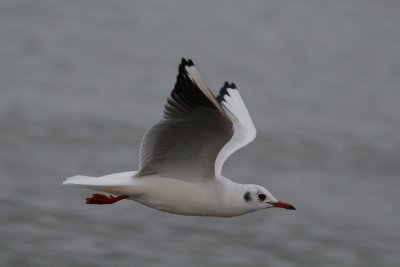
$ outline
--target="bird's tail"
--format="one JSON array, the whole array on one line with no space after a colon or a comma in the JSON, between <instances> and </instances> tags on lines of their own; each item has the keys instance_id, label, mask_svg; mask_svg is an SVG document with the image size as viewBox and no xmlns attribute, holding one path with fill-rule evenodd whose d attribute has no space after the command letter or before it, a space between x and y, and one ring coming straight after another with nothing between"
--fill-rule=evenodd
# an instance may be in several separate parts
<instances>
[{"instance_id":1,"label":"bird's tail","mask_svg":"<svg viewBox=\"0 0 400 267\"><path fill-rule=\"evenodd\" d=\"M109 176L95 177L86 176L80 175L76 175L78 176L69 177L64 180L63 185L70 185L87 188L97 190L101 190L101 192L104 188L108 188L117 186L124 185L124 181L120 181L123 179L114 178Z\"/></svg>"},{"instance_id":2,"label":"bird's tail","mask_svg":"<svg viewBox=\"0 0 400 267\"><path fill-rule=\"evenodd\" d=\"M124 174L111 175L99 177L92 177L80 175L75 176L66 178L62 185L71 185L81 187L98 191L106 192L112 194L117 195L117 197L110 197L103 195L99 194L95 194L85 200L87 204L111 204L123 199L129 198L130 195L132 195L132 188L129 183L131 176L132 172Z\"/></svg>"},{"instance_id":3,"label":"bird's tail","mask_svg":"<svg viewBox=\"0 0 400 267\"><path fill-rule=\"evenodd\" d=\"M94 177L79 175L75 176L66 178L64 182L63 181L63 185L70 185L89 189L111 193L117 194L118 195L121 190L119 186L111 179L107 179L107 177Z\"/></svg>"},{"instance_id":4,"label":"bird's tail","mask_svg":"<svg viewBox=\"0 0 400 267\"><path fill-rule=\"evenodd\" d=\"M76 175L78 176L69 177L64 180L63 185L71 185L82 186L82 187L94 185L99 185L99 180L95 177L86 176L80 175Z\"/></svg>"},{"instance_id":5,"label":"bird's tail","mask_svg":"<svg viewBox=\"0 0 400 267\"><path fill-rule=\"evenodd\" d=\"M80 175L75 176L64 179L63 185L71 185L90 189L94 190L101 191L118 194L126 194L131 193L130 191L134 183L133 184L132 176L137 172L127 172L123 173L119 173L98 177L92 177Z\"/></svg>"}]
</instances>

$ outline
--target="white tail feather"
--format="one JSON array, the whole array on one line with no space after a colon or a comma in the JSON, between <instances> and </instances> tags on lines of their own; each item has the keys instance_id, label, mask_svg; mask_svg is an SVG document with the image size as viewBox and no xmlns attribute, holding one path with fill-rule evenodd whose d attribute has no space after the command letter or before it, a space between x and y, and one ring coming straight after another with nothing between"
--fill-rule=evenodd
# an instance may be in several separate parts
<instances>
[{"instance_id":1,"label":"white tail feather","mask_svg":"<svg viewBox=\"0 0 400 267\"><path fill-rule=\"evenodd\" d=\"M63 185L92 185L96 183L96 177L85 176L81 175L76 175L78 176L69 177L64 180Z\"/></svg>"},{"instance_id":2,"label":"white tail feather","mask_svg":"<svg viewBox=\"0 0 400 267\"><path fill-rule=\"evenodd\" d=\"M135 171L133 172L128 172L112 174L104 176L98 177L92 177L80 175L75 176L67 178L66 179L63 183L63 185L73 185L86 187L99 186L115 186L128 185L132 185L133 181L132 178L137 172Z\"/></svg>"}]
</instances>

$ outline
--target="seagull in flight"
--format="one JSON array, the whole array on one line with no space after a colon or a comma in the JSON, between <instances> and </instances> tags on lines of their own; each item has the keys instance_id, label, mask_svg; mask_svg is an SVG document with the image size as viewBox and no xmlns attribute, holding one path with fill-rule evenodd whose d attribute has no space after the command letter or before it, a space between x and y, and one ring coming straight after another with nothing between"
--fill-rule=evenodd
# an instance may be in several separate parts
<instances>
[{"instance_id":1,"label":"seagull in flight","mask_svg":"<svg viewBox=\"0 0 400 267\"><path fill-rule=\"evenodd\" d=\"M239 216L250 212L275 207L296 210L291 204L278 200L266 189L260 185L235 183L221 174L223 164L229 156L255 139L256 131L252 120L235 84L226 82L216 97L202 79L192 60L187 60L183 58L179 66L179 71L175 85L165 106L162 119L146 131L140 144L140 158L138 170L107 175L99 177L77 176L67 178L62 184L67 185L73 185L111 194L109 196L97 193L85 199L87 204L112 204L124 199L129 199L158 210L181 215L227 217Z\"/></svg>"}]
</instances>

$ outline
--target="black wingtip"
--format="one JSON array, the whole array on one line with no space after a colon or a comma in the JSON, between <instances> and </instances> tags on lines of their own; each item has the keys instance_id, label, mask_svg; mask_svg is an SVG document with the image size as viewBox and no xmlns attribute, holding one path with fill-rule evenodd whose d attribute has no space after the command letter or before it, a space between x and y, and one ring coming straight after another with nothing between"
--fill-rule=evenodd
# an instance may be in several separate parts
<instances>
[{"instance_id":1,"label":"black wingtip","mask_svg":"<svg viewBox=\"0 0 400 267\"><path fill-rule=\"evenodd\" d=\"M179 73L183 73L182 74L186 73L186 71L185 67L189 67L194 66L194 64L192 60L190 59L183 58L182 57L181 62L179 65Z\"/></svg>"},{"instance_id":2,"label":"black wingtip","mask_svg":"<svg viewBox=\"0 0 400 267\"><path fill-rule=\"evenodd\" d=\"M220 90L219 95L217 97L217 101L220 103L225 100L224 99L225 95L229 95L229 93L227 89L237 89L236 84L234 83L229 84L228 80L227 82L226 80L223 86Z\"/></svg>"},{"instance_id":3,"label":"black wingtip","mask_svg":"<svg viewBox=\"0 0 400 267\"><path fill-rule=\"evenodd\" d=\"M193 61L190 59L182 58L181 60L181 64L179 65L188 66L189 66L189 67L194 65Z\"/></svg>"}]
</instances>

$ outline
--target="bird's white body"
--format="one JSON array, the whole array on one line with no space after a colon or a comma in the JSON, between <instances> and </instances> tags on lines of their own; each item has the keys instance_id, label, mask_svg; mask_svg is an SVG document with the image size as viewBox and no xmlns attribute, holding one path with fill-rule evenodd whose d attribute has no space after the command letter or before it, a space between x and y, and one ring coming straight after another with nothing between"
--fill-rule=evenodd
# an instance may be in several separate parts
<instances>
[{"instance_id":1,"label":"bird's white body","mask_svg":"<svg viewBox=\"0 0 400 267\"><path fill-rule=\"evenodd\" d=\"M135 177L136 171L112 174L100 177L96 177L78 176L67 178L63 184L67 185L69 184L77 186L118 195L128 195L131 199L149 207L174 214L198 216L206 216L227 217L238 216L253 211L253 206L243 205L243 197L237 198L237 196L243 196L246 189L245 185L235 183L228 179L222 176L215 179L203 179L195 181L190 181L154 175Z\"/></svg>"},{"instance_id":2,"label":"bird's white body","mask_svg":"<svg viewBox=\"0 0 400 267\"><path fill-rule=\"evenodd\" d=\"M63 183L67 185L74 185L118 195L117 197L95 194L91 197L86 199L88 204L111 204L123 199L129 198L152 208L176 214L187 215L228 217L241 215L249 212L272 207L280 207L290 209L295 209L290 204L278 201L263 187L256 185L249 185L237 184L226 178L221 173L223 164L230 155L256 138L256 129L235 84L226 82L216 98L200 77L199 73L191 60L182 59L177 77L177 81L164 110L163 118L146 132L141 142L139 167L138 171L113 174L96 178L84 176L76 176L68 178Z\"/></svg>"}]
</instances>

